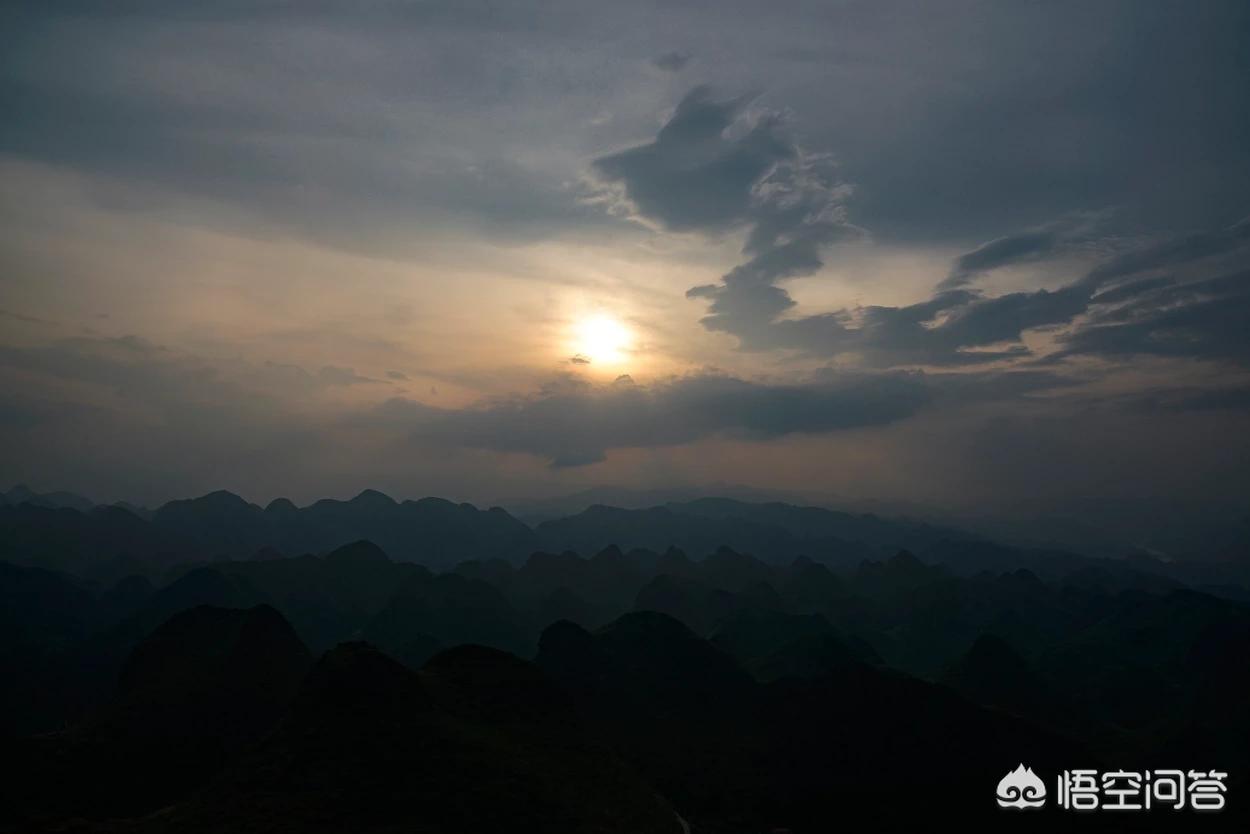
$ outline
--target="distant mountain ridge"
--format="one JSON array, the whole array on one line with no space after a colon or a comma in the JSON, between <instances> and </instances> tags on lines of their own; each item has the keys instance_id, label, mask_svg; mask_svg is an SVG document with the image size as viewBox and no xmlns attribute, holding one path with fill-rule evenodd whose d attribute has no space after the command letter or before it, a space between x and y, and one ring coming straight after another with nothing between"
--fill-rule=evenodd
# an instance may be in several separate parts
<instances>
[{"instance_id":1,"label":"distant mountain ridge","mask_svg":"<svg viewBox=\"0 0 1250 834\"><path fill-rule=\"evenodd\" d=\"M662 552L672 546L699 556L727 545L772 561L804 556L851 564L904 549L924 551L943 541L975 539L973 535L950 528L777 502L759 503L726 498L701 498L630 510L596 504L576 514L543 521L532 528L501 507L483 509L434 497L399 502L376 490L366 490L349 500L323 499L302 508L282 497L261 508L228 491L216 491L196 498L175 500L141 516L136 509L80 503L76 508L17 487L0 512L0 558L33 562L39 554L57 553L59 559L46 566L86 575L91 561L162 564L282 554L323 553L360 539L374 542L393 558L443 569L469 559L502 559L518 563L535 551L596 553L614 544L626 550L644 548Z\"/></svg>"},{"instance_id":2,"label":"distant mountain ridge","mask_svg":"<svg viewBox=\"0 0 1250 834\"><path fill-rule=\"evenodd\" d=\"M544 521L578 514L595 505L601 505L624 509L642 509L658 506L691 502L703 498L725 498L747 503L784 502L794 504L810 504L810 500L800 494L736 484L712 484L699 487L683 486L644 489L607 486L592 487L569 494L540 499L497 502L507 507L512 514L534 526Z\"/></svg>"},{"instance_id":3,"label":"distant mountain ridge","mask_svg":"<svg viewBox=\"0 0 1250 834\"><path fill-rule=\"evenodd\" d=\"M200 498L170 502L154 512L153 524L191 540L199 551L213 559L253 552L269 547L288 554L322 551L367 538L397 559L437 567L448 566L469 558L489 557L511 559L523 558L537 545L532 530L499 507L481 510L470 504L456 504L438 497L397 502L379 491L366 490L348 501L323 499L301 509L286 499L276 499L263 509L228 492L218 491Z\"/></svg>"},{"instance_id":4,"label":"distant mountain ridge","mask_svg":"<svg viewBox=\"0 0 1250 834\"><path fill-rule=\"evenodd\" d=\"M787 561L801 556L848 564L887 555L901 549L923 551L946 541L974 541L979 537L963 531L907 520L887 520L871 514L856 515L817 507L795 505L778 502L754 503L725 498L705 498L634 510L595 505L575 515L540 523L535 529L547 550L592 553L612 544L624 549L643 548L661 551L673 546L689 553L710 553L725 545L769 561Z\"/></svg>"},{"instance_id":5,"label":"distant mountain ridge","mask_svg":"<svg viewBox=\"0 0 1250 834\"><path fill-rule=\"evenodd\" d=\"M711 496L634 509L595 504L575 514L528 525L501 507L482 508L438 498L398 501L376 490L366 490L349 500L322 499L302 508L281 497L262 507L226 491L172 501L151 512L121 505L59 506L74 499L70 493L37 494L20 486L7 492L0 506L0 559L111 581L131 573L156 577L177 564L324 553L359 540L372 541L394 559L444 571L463 561L503 560L517 565L535 552L595 554L612 547L661 553L673 547L698 558L726 547L778 564L802 557L845 567L885 558L902 549L913 553L923 562L943 564L962 574L1024 568L1045 577L1087 571L1092 582L1101 572L1128 567L1237 598L1250 598L1250 562L1225 558L1172 564L1139 553L1129 559L1095 558L1059 549L1010 546L962 529L919 521L772 501L756 502Z\"/></svg>"},{"instance_id":6,"label":"distant mountain ridge","mask_svg":"<svg viewBox=\"0 0 1250 834\"><path fill-rule=\"evenodd\" d=\"M397 559L445 569L467 559L486 558L522 559L539 547L534 531L499 507L485 510L436 498L397 502L380 492L367 490L348 501L324 499L302 508L279 498L262 508L224 490L199 497L168 502L145 518L118 506L94 506L81 510L30 500L0 505L0 559L64 570L83 576L114 578L129 573L151 573L179 563L251 557L262 552L289 554L322 553L364 538L374 542Z\"/></svg>"},{"instance_id":7,"label":"distant mountain ridge","mask_svg":"<svg viewBox=\"0 0 1250 834\"><path fill-rule=\"evenodd\" d=\"M50 509L69 508L85 512L96 505L89 499L71 492L57 491L46 493L36 493L24 484L19 484L6 491L0 493L0 505L10 505L15 506L25 503Z\"/></svg>"}]
</instances>

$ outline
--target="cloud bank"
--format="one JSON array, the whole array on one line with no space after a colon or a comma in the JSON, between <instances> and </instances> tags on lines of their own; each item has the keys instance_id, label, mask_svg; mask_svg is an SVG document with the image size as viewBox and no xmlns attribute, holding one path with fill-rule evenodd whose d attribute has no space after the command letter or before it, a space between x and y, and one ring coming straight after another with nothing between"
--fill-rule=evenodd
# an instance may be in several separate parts
<instances>
[{"instance_id":1,"label":"cloud bank","mask_svg":"<svg viewBox=\"0 0 1250 834\"><path fill-rule=\"evenodd\" d=\"M1218 256L1234 256L1247 265L1250 221L1244 220L1225 228L1146 241L1121 252L1061 287L988 295L970 287L978 277L993 270L1053 258L1090 239L1097 215L1074 215L986 242L957 257L931 298L906 306L869 305L812 315L792 316L796 303L782 283L820 271L826 249L861 232L846 219L851 187L839 181L828 157L807 152L789 138L779 114L749 111L750 97L717 101L706 87L696 87L683 98L654 141L597 159L594 167L607 182L620 186L638 214L667 230L716 234L745 229L744 260L717 283L692 287L686 297L707 303L704 328L734 336L743 351L789 350L829 359L850 354L866 367L971 366L1037 357L1023 339L1029 331L1064 328L1054 360L1078 355L1159 354L1245 361L1250 340L1249 288L1240 270L1215 278L1181 277L1134 283L1126 279L1166 269L1183 270Z\"/></svg>"}]
</instances>

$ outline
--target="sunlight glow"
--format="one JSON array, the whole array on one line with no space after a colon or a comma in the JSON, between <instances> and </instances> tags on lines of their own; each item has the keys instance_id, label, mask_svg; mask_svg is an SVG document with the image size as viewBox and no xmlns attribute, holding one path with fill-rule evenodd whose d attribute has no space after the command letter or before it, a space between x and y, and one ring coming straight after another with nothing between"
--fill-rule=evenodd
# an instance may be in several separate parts
<instances>
[{"instance_id":1,"label":"sunlight glow","mask_svg":"<svg viewBox=\"0 0 1250 834\"><path fill-rule=\"evenodd\" d=\"M632 342L632 338L628 329L617 319L604 315L596 315L579 320L575 325L574 340L576 352L594 362L605 363L614 363L622 361Z\"/></svg>"}]
</instances>

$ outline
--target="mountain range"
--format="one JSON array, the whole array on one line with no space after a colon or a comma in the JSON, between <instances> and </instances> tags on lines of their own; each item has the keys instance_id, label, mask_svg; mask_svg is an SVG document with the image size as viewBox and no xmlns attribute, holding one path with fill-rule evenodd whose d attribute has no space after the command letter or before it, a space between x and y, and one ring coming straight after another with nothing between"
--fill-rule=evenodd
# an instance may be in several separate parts
<instances>
[{"instance_id":1,"label":"mountain range","mask_svg":"<svg viewBox=\"0 0 1250 834\"><path fill-rule=\"evenodd\" d=\"M848 803L873 810L876 828L912 827L938 815L994 823L993 785L1022 760L1041 774L1077 766L1158 767L1160 761L1228 771L1230 798L1245 790L1250 734L1246 651L1250 649L1250 608L1239 585L1199 588L1161 563L1007 547L949 527L793 505L704 498L636 510L598 506L529 527L503 511L431 499L402 503L368 491L350 501L257 507L225 492L165 505L146 518L119 507L68 508L28 501L0 508L0 755L16 777L0 830L201 831L431 831L705 832L826 831L846 821Z\"/></svg>"},{"instance_id":2,"label":"mountain range","mask_svg":"<svg viewBox=\"0 0 1250 834\"><path fill-rule=\"evenodd\" d=\"M444 571L467 559L503 559L517 565L536 551L594 553L611 546L662 551L670 547L701 555L726 545L774 563L804 556L828 565L852 566L906 549L926 562L943 564L963 574L1023 567L1046 577L1075 572L1146 573L1230 596L1245 598L1244 586L1250 586L1250 540L1243 536L1205 559L1166 561L1138 551L1116 559L1056 549L1010 546L952 526L776 502L750 502L726 498L702 498L631 509L594 504L574 514L526 524L499 506L485 510L436 498L400 501L370 489L347 501L325 499L301 508L282 498L261 507L225 491L170 502L152 511L115 505L89 505L65 492L39 495L17 486L0 505L0 560L51 568L108 582L133 573L159 578L188 564L279 555L322 554L354 541L367 540L379 545L393 558Z\"/></svg>"},{"instance_id":3,"label":"mountain range","mask_svg":"<svg viewBox=\"0 0 1250 834\"><path fill-rule=\"evenodd\" d=\"M879 827L912 826L938 812L992 822L991 787L1022 760L1040 773L1078 766L1156 767L1163 761L1228 770L1230 795L1248 784L1250 607L1239 562L1167 563L1142 555L1114 560L1059 550L1012 547L952 527L782 503L704 497L637 509L595 505L529 526L507 512L430 498L399 503L376 491L301 507L280 499L262 508L224 491L140 512L13 490L0 512L0 752L17 778L0 830L163 831L327 831L459 830L696 832L825 831L845 820L848 797L876 810Z\"/></svg>"}]
</instances>

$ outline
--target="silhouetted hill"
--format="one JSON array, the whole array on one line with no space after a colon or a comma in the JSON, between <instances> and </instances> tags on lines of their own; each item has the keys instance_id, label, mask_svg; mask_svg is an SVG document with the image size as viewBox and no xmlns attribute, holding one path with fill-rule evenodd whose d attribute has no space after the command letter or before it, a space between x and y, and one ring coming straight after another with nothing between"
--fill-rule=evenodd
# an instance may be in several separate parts
<instances>
[{"instance_id":1,"label":"silhouetted hill","mask_svg":"<svg viewBox=\"0 0 1250 834\"><path fill-rule=\"evenodd\" d=\"M801 501L801 497L792 493L734 484L713 484L700 487L679 487L644 489L633 489L625 487L599 486L569 494L542 499L511 501L506 504L514 515L533 525L549 520L578 514L595 505L601 505L625 509L642 509L692 501L710 496L714 496L746 502Z\"/></svg>"},{"instance_id":2,"label":"silhouetted hill","mask_svg":"<svg viewBox=\"0 0 1250 834\"><path fill-rule=\"evenodd\" d=\"M322 557L308 556L262 560L222 561L190 570L152 596L133 619L118 630L143 633L173 613L198 604L241 608L266 603L280 610L291 621L303 640L318 651L349 638L383 608L396 592L413 580L431 578L430 572L420 565L392 562L382 550L368 541L348 543Z\"/></svg>"},{"instance_id":3,"label":"silhouetted hill","mask_svg":"<svg viewBox=\"0 0 1250 834\"><path fill-rule=\"evenodd\" d=\"M82 576L115 579L138 571L157 577L172 564L200 561L249 558L258 553L324 553L351 542L367 538L396 559L446 569L463 560L501 558L518 561L538 547L534 532L499 508L486 510L433 498L398 503L376 491L366 491L350 501L323 500L302 509L280 498L263 509L223 490L197 498L169 502L152 513L149 520L119 506L90 508L86 511L28 503L0 505L0 559L68 571Z\"/></svg>"},{"instance_id":4,"label":"silhouetted hill","mask_svg":"<svg viewBox=\"0 0 1250 834\"><path fill-rule=\"evenodd\" d=\"M671 547L698 554L710 553L725 545L771 560L787 560L819 549L820 555L829 558L864 558L871 555L871 549L845 542L819 542L802 539L781 527L738 518L717 518L686 515L668 507L628 510L596 505L574 516L543 522L535 529L543 548L552 551L597 552L613 544L625 549L644 549L661 552Z\"/></svg>"},{"instance_id":5,"label":"silhouetted hill","mask_svg":"<svg viewBox=\"0 0 1250 834\"><path fill-rule=\"evenodd\" d=\"M845 665L855 663L880 664L880 659L870 647L863 643L847 641L821 614L790 614L779 611L747 608L729 617L720 624L710 639L713 644L733 657L758 680L767 682L786 677L814 678L824 676Z\"/></svg>"},{"instance_id":6,"label":"silhouetted hill","mask_svg":"<svg viewBox=\"0 0 1250 834\"><path fill-rule=\"evenodd\" d=\"M196 551L212 558L239 558L268 547L287 553L324 552L354 541L368 539L398 560L420 563L430 567L445 568L470 558L520 558L536 547L533 531L498 507L482 511L468 504L456 504L435 498L398 502L379 492L368 489L349 501L322 500L301 509L280 498L263 509L227 492L217 492L195 499L170 502L157 510L153 518L155 525L192 543Z\"/></svg>"},{"instance_id":7,"label":"silhouetted hill","mask_svg":"<svg viewBox=\"0 0 1250 834\"><path fill-rule=\"evenodd\" d=\"M119 509L0 508L12 544L36 562L83 564L95 574L0 562L0 658L4 762L21 771L0 829L159 830L454 830L465 819L479 830L561 830L682 830L674 810L697 832L740 834L771 830L826 831L847 823L830 787L877 810L876 828L909 827L937 815L977 821L1004 772L1023 761L1041 773L1107 762L1142 769L1163 761L1230 771L1230 797L1250 770L1245 652L1250 651L1250 605L1184 587L1137 560L1123 563L946 538L924 544L930 528L910 529L917 551L862 543L785 559L722 544L702 551L608 545L588 552L536 550L523 559L481 553L447 571L397 559L376 542L352 537L318 555L253 541L286 529L338 537L362 526L380 530L419 504L436 519L403 534L490 522L491 514L443 502L398 503L377 492L302 509L280 499L262 510L223 492L169 509L187 538ZM735 530L807 547L858 525L865 537L891 535L891 522L704 500L688 515L664 507L637 513L598 508L612 533L695 542ZM152 547L144 571L112 578L128 561L106 543L157 543L187 541L170 564ZM237 558L207 560L201 547L241 548ZM325 654L312 673L308 647Z\"/></svg>"},{"instance_id":8,"label":"silhouetted hill","mask_svg":"<svg viewBox=\"0 0 1250 834\"><path fill-rule=\"evenodd\" d=\"M562 696L532 666L497 651L468 647L435 657L424 671L414 672L362 643L336 647L317 663L281 728L252 756L194 800L169 809L137 826L138 830L204 832L388 832L404 830L457 833L464 831L678 833L683 829L667 804L615 757L583 736L561 706Z\"/></svg>"},{"instance_id":9,"label":"silhouetted hill","mask_svg":"<svg viewBox=\"0 0 1250 834\"><path fill-rule=\"evenodd\" d=\"M159 620L147 625L110 655L98 641L103 634L141 609L151 594L151 584L141 576L126 577L113 584L100 584L54 571L0 562L0 671L0 729L21 733L53 730L79 718L111 693L119 664L136 640L146 634Z\"/></svg>"},{"instance_id":10,"label":"silhouetted hill","mask_svg":"<svg viewBox=\"0 0 1250 834\"><path fill-rule=\"evenodd\" d=\"M561 590L568 592L592 606L613 610L618 614L629 606L637 590L655 570L656 556L642 550L625 554L612 545L599 551L590 558L583 558L572 552L554 553L537 552L531 555L511 579L509 587L519 598L535 601Z\"/></svg>"},{"instance_id":11,"label":"silhouetted hill","mask_svg":"<svg viewBox=\"0 0 1250 834\"><path fill-rule=\"evenodd\" d=\"M40 507L53 509L66 508L87 512L96 505L89 499L71 492L57 491L46 493L36 493L23 484L19 484L5 492L0 493L0 505L18 506L25 503Z\"/></svg>"},{"instance_id":12,"label":"silhouetted hill","mask_svg":"<svg viewBox=\"0 0 1250 834\"><path fill-rule=\"evenodd\" d=\"M904 519L885 519L873 514L853 514L812 506L799 506L775 501L760 503L713 497L664 505L672 512L691 517L722 520L737 519L782 529L802 540L824 540L853 542L874 547L894 550L923 548L935 542L950 541L969 541L980 538L965 531Z\"/></svg>"},{"instance_id":13,"label":"silhouetted hill","mask_svg":"<svg viewBox=\"0 0 1250 834\"><path fill-rule=\"evenodd\" d=\"M780 503L750 503L722 498L707 498L630 511L596 504L573 516L545 521L535 528L544 546L552 550L597 551L610 544L661 551L671 546L693 553L710 553L725 545L768 561L790 561L802 555L836 564L850 564L901 548L924 549L948 540L973 540L970 534L909 521L888 521L872 515L855 515L814 507L801 507Z\"/></svg>"},{"instance_id":14,"label":"silhouetted hill","mask_svg":"<svg viewBox=\"0 0 1250 834\"><path fill-rule=\"evenodd\" d=\"M22 786L29 795L28 813L49 818L82 814L98 817L127 816L149 812L188 794L277 725L311 665L311 656L279 613L265 606L244 610L200 606L177 614L137 645L126 660L113 701L81 727L32 741ZM62 789L65 784L78 786L71 793Z\"/></svg>"},{"instance_id":15,"label":"silhouetted hill","mask_svg":"<svg viewBox=\"0 0 1250 834\"><path fill-rule=\"evenodd\" d=\"M84 512L69 508L50 508L27 503L16 506L0 506L0 557L7 561L69 572L85 578L112 580L137 572L158 573L170 565L188 558L188 551L177 537L157 528L126 510L115 507L100 507Z\"/></svg>"},{"instance_id":16,"label":"silhouetted hill","mask_svg":"<svg viewBox=\"0 0 1250 834\"><path fill-rule=\"evenodd\" d=\"M633 607L638 610L659 612L667 615L683 623L699 634L706 635L739 607L733 593L722 589L710 587L698 579L661 575L654 578L638 592Z\"/></svg>"},{"instance_id":17,"label":"silhouetted hill","mask_svg":"<svg viewBox=\"0 0 1250 834\"><path fill-rule=\"evenodd\" d=\"M394 594L386 605L365 626L362 635L411 665L420 666L437 648L465 643L478 643L528 654L532 652L531 639L518 614L499 590L482 580L469 579L457 574L445 574L434 578L413 580Z\"/></svg>"},{"instance_id":18,"label":"silhouetted hill","mask_svg":"<svg viewBox=\"0 0 1250 834\"><path fill-rule=\"evenodd\" d=\"M148 705L165 701L185 701L187 696L224 703L240 697L247 700L247 716L232 717L236 724L258 713L272 714L286 705L311 663L310 653L287 622L274 608L264 605L245 610L199 606L174 615L135 648L121 671L118 684L120 700L130 709L141 713Z\"/></svg>"},{"instance_id":19,"label":"silhouetted hill","mask_svg":"<svg viewBox=\"0 0 1250 834\"><path fill-rule=\"evenodd\" d=\"M620 509L597 504L573 516L545 521L534 531L498 507L486 510L433 498L400 502L368 489L350 501L323 500L302 508L283 498L261 508L225 491L171 502L150 513L116 505L83 512L26 503L16 506L0 503L0 559L46 567L109 581L139 572L158 579L173 565L227 559L271 560L280 554L325 553L356 540L371 540L394 559L445 571L463 561L507 561L520 565L533 551L599 553L618 546L622 553L681 551L699 557L725 547L775 565L804 557L839 569L880 559L903 548L915 553L922 563L943 564L960 575L1025 568L1047 579L1069 578L1114 589L1167 590L1188 582L1231 598L1250 598L1250 562L1226 556L1245 544L1228 545L1208 562L1166 563L1140 554L1131 560L1090 558L1069 552L1008 547L953 529L913 521L784 504L705 498L643 509Z\"/></svg>"},{"instance_id":20,"label":"silhouetted hill","mask_svg":"<svg viewBox=\"0 0 1250 834\"><path fill-rule=\"evenodd\" d=\"M974 702L999 709L1032 720L1040 725L1062 730L1076 737L1090 738L1092 723L1082 718L1061 695L1031 669L1027 661L1000 637L988 634L978 638L966 655L954 664L941 678L942 682L963 694Z\"/></svg>"},{"instance_id":21,"label":"silhouetted hill","mask_svg":"<svg viewBox=\"0 0 1250 834\"><path fill-rule=\"evenodd\" d=\"M1023 756L1051 767L1073 752L1072 745L1004 715L979 709L945 689L851 663L806 680L790 677L768 685L756 684L728 655L663 614L633 613L592 634L569 623L557 623L543 633L537 663L572 692L579 709L664 793L695 830L757 831L784 828L799 831L835 830L846 818L847 809L830 800L830 786L872 808L876 826L919 820L933 813L980 817L994 806L969 795L967 785L997 783L999 762ZM897 784L881 775L895 773L899 759L925 776L920 780L908 779L908 793L918 802L893 803Z\"/></svg>"},{"instance_id":22,"label":"silhouetted hill","mask_svg":"<svg viewBox=\"0 0 1250 834\"><path fill-rule=\"evenodd\" d=\"M74 650L98 625L98 603L89 586L82 581L61 573L0 562L0 728L0 732L13 733L60 726L67 716L75 714L81 709L81 700L73 685L78 671Z\"/></svg>"},{"instance_id":23,"label":"silhouetted hill","mask_svg":"<svg viewBox=\"0 0 1250 834\"><path fill-rule=\"evenodd\" d=\"M226 558L236 554L252 552L266 545L277 546L269 529L270 524L262 509L227 491L219 490L197 498L172 501L154 510L152 521L156 526L178 537L189 545L191 552L210 558Z\"/></svg>"}]
</instances>

